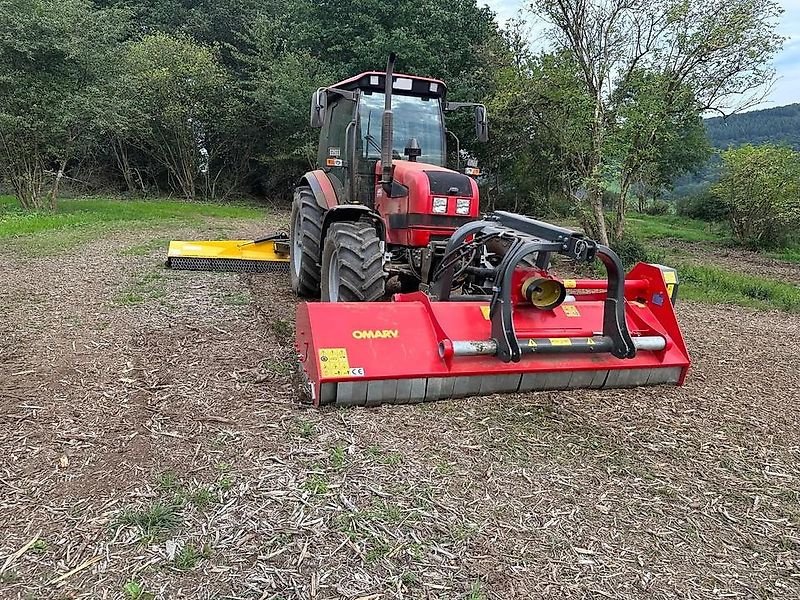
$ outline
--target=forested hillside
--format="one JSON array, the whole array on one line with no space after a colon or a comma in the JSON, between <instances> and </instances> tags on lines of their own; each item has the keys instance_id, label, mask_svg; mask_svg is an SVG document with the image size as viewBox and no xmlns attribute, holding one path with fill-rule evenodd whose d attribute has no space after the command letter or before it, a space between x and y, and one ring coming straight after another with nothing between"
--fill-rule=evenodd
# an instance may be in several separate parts
<instances>
[{"instance_id":1,"label":"forested hillside","mask_svg":"<svg viewBox=\"0 0 800 600\"><path fill-rule=\"evenodd\" d=\"M800 103L732 115L726 118L719 117L709 118L704 121L709 138L714 147L720 149L747 144L761 144L765 143L788 144L800 150Z\"/></svg>"}]
</instances>

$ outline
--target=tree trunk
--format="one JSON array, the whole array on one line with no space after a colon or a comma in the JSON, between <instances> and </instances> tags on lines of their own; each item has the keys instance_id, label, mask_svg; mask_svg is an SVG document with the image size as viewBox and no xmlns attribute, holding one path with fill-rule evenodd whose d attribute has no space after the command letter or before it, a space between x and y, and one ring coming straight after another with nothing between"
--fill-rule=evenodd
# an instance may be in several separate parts
<instances>
[{"instance_id":1,"label":"tree trunk","mask_svg":"<svg viewBox=\"0 0 800 600\"><path fill-rule=\"evenodd\" d=\"M49 196L49 206L50 210L55 211L57 204L57 200L60 183L64 175L68 159L65 158L60 162L58 171Z\"/></svg>"},{"instance_id":2,"label":"tree trunk","mask_svg":"<svg viewBox=\"0 0 800 600\"><path fill-rule=\"evenodd\" d=\"M617 242L621 240L624 234L626 213L627 196L630 188L630 177L624 174L621 181L619 197L617 202L616 213L616 217L613 229L613 241Z\"/></svg>"}]
</instances>

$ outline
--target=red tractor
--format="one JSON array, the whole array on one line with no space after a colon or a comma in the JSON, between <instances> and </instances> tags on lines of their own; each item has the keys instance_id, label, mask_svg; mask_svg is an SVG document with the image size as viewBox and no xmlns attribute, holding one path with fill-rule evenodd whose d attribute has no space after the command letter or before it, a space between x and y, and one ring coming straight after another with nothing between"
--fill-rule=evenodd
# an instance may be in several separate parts
<instances>
[{"instance_id":1,"label":"red tractor","mask_svg":"<svg viewBox=\"0 0 800 600\"><path fill-rule=\"evenodd\" d=\"M321 297L323 301L374 301L384 297L389 280L397 292L429 285L451 235L460 227L479 216L479 192L475 180L467 174L447 168L447 132L443 112L465 107L474 108L477 140L484 142L488 137L487 112L482 104L446 101L446 86L441 80L394 74L395 54L391 54L385 72L367 72L314 92L311 105L311 125L321 129L316 169L305 174L295 190L290 229L291 281L294 292L305 297ZM477 175L477 169L467 168L466 172Z\"/></svg>"}]
</instances>

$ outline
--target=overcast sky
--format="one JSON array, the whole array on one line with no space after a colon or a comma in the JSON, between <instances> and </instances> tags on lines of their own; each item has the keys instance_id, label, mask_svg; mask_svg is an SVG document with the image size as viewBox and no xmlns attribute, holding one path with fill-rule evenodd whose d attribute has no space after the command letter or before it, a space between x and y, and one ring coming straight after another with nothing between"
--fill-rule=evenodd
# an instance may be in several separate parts
<instances>
[{"instance_id":1,"label":"overcast sky","mask_svg":"<svg viewBox=\"0 0 800 600\"><path fill-rule=\"evenodd\" d=\"M775 60L775 66L778 78L766 101L757 108L766 108L800 102L800 0L783 0L779 2L785 9L778 31L787 38L782 51ZM498 20L502 23L507 19L515 16L522 7L530 4L524 0L478 0L487 5L498 14Z\"/></svg>"}]
</instances>

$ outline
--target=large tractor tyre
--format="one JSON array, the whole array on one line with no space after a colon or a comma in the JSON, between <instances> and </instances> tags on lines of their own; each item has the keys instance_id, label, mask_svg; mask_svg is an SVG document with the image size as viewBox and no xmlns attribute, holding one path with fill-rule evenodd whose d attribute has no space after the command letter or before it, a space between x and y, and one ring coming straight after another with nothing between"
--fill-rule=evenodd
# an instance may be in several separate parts
<instances>
[{"instance_id":1,"label":"large tractor tyre","mask_svg":"<svg viewBox=\"0 0 800 600\"><path fill-rule=\"evenodd\" d=\"M364 221L357 222L338 222L331 225L328 231L323 252L321 292L322 301L333 302L356 302L381 300L385 293L386 274L384 270L382 245L374 226Z\"/></svg>"},{"instance_id":2,"label":"large tractor tyre","mask_svg":"<svg viewBox=\"0 0 800 600\"><path fill-rule=\"evenodd\" d=\"M324 212L319 206L310 187L306 186L299 186L295 191L291 214L290 243L290 273L292 290L299 296L308 297L318 297L320 292L320 285L321 235Z\"/></svg>"}]
</instances>

